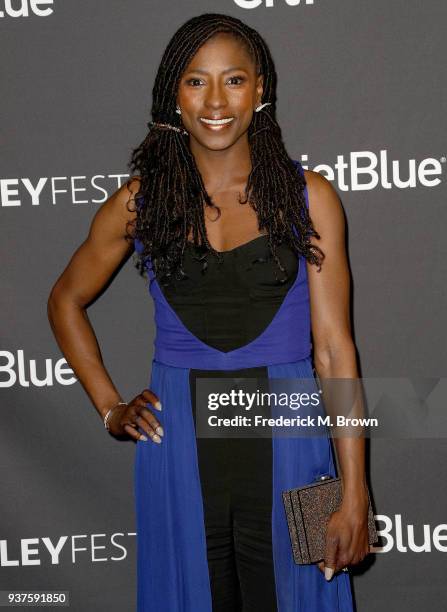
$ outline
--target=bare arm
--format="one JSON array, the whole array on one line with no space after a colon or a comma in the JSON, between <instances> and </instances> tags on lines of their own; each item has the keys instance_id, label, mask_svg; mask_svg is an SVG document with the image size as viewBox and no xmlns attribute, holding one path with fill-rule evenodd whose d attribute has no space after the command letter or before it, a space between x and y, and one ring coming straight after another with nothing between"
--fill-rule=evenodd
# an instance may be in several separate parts
<instances>
[{"instance_id":1,"label":"bare arm","mask_svg":"<svg viewBox=\"0 0 447 612\"><path fill-rule=\"evenodd\" d=\"M306 171L309 197L309 210L315 229L322 236L320 240L313 238L312 243L319 246L325 254L320 273L314 265L308 265L312 328L315 367L320 378L349 379L358 379L355 347L351 335L350 312L349 307L350 283L345 244L345 223L342 208L337 194L330 183L318 173ZM339 459L342 475L345 499L356 493L365 480L364 465L364 438L358 439L336 437L334 441ZM334 413L338 407L334 407Z\"/></svg>"},{"instance_id":2,"label":"bare arm","mask_svg":"<svg viewBox=\"0 0 447 612\"><path fill-rule=\"evenodd\" d=\"M125 184L118 190L99 208L94 217L87 238L75 252L65 269L52 288L48 301L48 316L54 334L60 348L100 415L104 416L107 410L122 399L104 366L96 337L86 312L87 305L101 292L125 257L129 257L133 250L133 245L125 240L126 223L134 219L135 213L128 210L134 208L132 200L139 187L138 179L134 178L129 185Z\"/></svg>"},{"instance_id":3,"label":"bare arm","mask_svg":"<svg viewBox=\"0 0 447 612\"><path fill-rule=\"evenodd\" d=\"M312 238L312 243L320 247L325 254L320 273L314 265L307 264L308 271L315 368L322 382L324 403L331 408L328 412L341 414L341 408L331 396L338 391L335 385L329 385L331 393L325 398L324 379L350 379L355 382L358 377L355 346L352 339L349 307L350 283L345 244L345 222L341 203L335 190L329 181L316 172L306 171L305 176L308 187L310 215L315 229L321 236L320 240ZM337 569L349 563L357 563L366 554L367 546L366 520L367 516L367 489L365 473L365 441L363 436L334 438L342 478L343 494L341 512L345 513L340 522L345 537L343 542L333 540L331 544L331 558L324 561ZM353 408L359 413L364 409L360 402ZM359 388L356 383L347 381L347 387ZM346 531L346 523L350 523L350 533Z\"/></svg>"}]
</instances>

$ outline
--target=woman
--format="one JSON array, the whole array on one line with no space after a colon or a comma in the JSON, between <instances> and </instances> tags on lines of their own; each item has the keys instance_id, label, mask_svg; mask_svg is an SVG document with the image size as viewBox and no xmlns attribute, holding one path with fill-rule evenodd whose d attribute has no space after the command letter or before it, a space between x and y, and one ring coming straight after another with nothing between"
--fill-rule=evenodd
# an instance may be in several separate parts
<instances>
[{"instance_id":1,"label":"woman","mask_svg":"<svg viewBox=\"0 0 447 612\"><path fill-rule=\"evenodd\" d=\"M138 611L207 612L242 610L327 612L353 610L349 574L339 571L367 555L367 499L363 439L336 439L344 493L341 508L330 516L325 560L317 565L299 566L293 562L281 491L311 482L322 473L336 474L329 438L208 438L196 436L197 419L196 382L198 378L308 378L313 380L310 334L312 330L315 368L321 378L354 378L358 376L348 313L349 285L341 204L330 183L317 173L305 171L287 155L275 117L276 73L268 48L258 33L233 17L205 13L186 22L175 34L165 50L153 89L152 121L146 138L134 152L130 166L136 175L97 211L88 236L54 286L49 301L49 317L59 345L113 436L136 440L135 484L138 540ZM107 373L85 308L135 248L141 273L148 272L150 292L155 303L156 341L149 387L125 403Z\"/></svg>"}]
</instances>

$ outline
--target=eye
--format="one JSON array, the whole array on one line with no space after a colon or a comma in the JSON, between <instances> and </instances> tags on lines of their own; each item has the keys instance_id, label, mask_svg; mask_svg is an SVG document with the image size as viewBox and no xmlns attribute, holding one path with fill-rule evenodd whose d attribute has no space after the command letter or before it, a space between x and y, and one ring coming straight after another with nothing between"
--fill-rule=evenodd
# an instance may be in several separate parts
<instances>
[{"instance_id":1,"label":"eye","mask_svg":"<svg viewBox=\"0 0 447 612\"><path fill-rule=\"evenodd\" d=\"M195 87L195 85L194 83L202 81L198 78L192 78L186 81L187 86L188 85L193 85L191 86Z\"/></svg>"},{"instance_id":2,"label":"eye","mask_svg":"<svg viewBox=\"0 0 447 612\"><path fill-rule=\"evenodd\" d=\"M230 77L229 81L232 81L234 79L240 81L236 83L231 83L237 85L238 85L245 81L246 80L245 77L241 76L232 76L234 77Z\"/></svg>"}]
</instances>

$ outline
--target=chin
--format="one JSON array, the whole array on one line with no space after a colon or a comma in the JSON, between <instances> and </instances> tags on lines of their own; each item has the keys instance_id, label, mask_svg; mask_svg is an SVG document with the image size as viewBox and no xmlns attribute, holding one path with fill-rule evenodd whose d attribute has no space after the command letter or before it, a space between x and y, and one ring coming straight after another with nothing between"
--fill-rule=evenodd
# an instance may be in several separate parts
<instances>
[{"instance_id":1,"label":"chin","mask_svg":"<svg viewBox=\"0 0 447 612\"><path fill-rule=\"evenodd\" d=\"M192 137L203 147L210 150L215 151L225 150L232 147L240 138L244 136L245 132L236 136L229 137L229 135L225 135L219 136L218 134L209 136L208 138L203 138L203 133L199 137L190 132L190 137Z\"/></svg>"},{"instance_id":2,"label":"chin","mask_svg":"<svg viewBox=\"0 0 447 612\"><path fill-rule=\"evenodd\" d=\"M221 151L226 150L230 148L235 144L235 140L230 140L232 141L219 143L205 142L202 143L202 146L210 150L215 151Z\"/></svg>"}]
</instances>

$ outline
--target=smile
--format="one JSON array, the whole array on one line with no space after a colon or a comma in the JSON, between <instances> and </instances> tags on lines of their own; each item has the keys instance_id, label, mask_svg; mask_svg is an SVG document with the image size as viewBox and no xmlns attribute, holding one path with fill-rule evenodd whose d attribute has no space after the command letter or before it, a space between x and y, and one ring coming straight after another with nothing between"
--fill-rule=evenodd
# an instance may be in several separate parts
<instances>
[{"instance_id":1,"label":"smile","mask_svg":"<svg viewBox=\"0 0 447 612\"><path fill-rule=\"evenodd\" d=\"M221 119L216 119L216 120L204 118L201 117L200 120L203 123L208 127L212 129L220 129L232 122L234 119L234 117L225 118Z\"/></svg>"}]
</instances>

